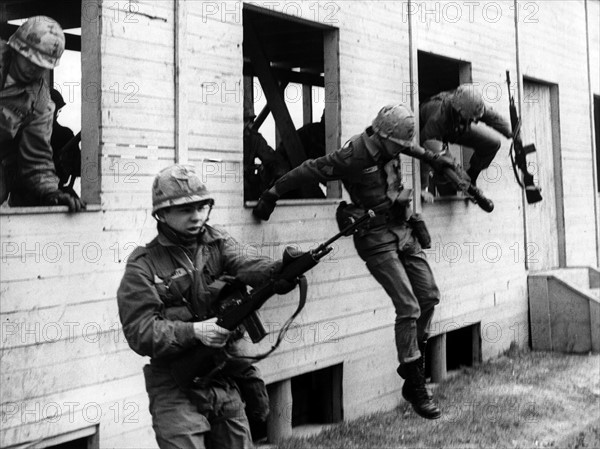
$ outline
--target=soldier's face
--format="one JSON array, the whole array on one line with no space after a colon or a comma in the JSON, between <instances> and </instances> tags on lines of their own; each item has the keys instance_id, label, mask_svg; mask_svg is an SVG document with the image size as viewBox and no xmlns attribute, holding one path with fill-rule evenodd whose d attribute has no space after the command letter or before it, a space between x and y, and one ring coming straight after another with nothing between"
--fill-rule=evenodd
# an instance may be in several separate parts
<instances>
[{"instance_id":1,"label":"soldier's face","mask_svg":"<svg viewBox=\"0 0 600 449\"><path fill-rule=\"evenodd\" d=\"M35 64L25 57L15 51L13 61L13 70L11 71L11 75L16 76L19 81L26 83L30 83L40 79L44 74L47 69L46 69Z\"/></svg>"},{"instance_id":2,"label":"soldier's face","mask_svg":"<svg viewBox=\"0 0 600 449\"><path fill-rule=\"evenodd\" d=\"M173 229L177 231L190 236L197 235L201 232L202 228L207 221L210 210L210 205L203 202L194 203L170 207L163 212L161 217L164 222Z\"/></svg>"}]
</instances>

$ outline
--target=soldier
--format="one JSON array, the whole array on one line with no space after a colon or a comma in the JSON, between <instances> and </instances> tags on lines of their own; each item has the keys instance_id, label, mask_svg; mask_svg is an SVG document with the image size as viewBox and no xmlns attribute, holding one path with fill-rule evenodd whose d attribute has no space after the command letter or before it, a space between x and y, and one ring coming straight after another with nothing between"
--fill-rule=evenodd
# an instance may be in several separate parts
<instances>
[{"instance_id":1,"label":"soldier","mask_svg":"<svg viewBox=\"0 0 600 449\"><path fill-rule=\"evenodd\" d=\"M341 179L354 204L343 210L337 210L342 215L358 210L357 215L368 209L375 209L378 213L364 228L354 235L354 243L360 257L366 262L367 268L391 298L396 311L395 340L400 364L398 372L405 380L402 390L403 396L420 416L429 419L439 418L441 414L425 387L424 366L425 349L434 308L439 302L440 295L431 270L417 237L418 227L411 228L409 203L412 192L402 187L399 154L404 153L427 161L440 170L446 167L453 167L452 161L413 144L414 130L414 115L408 107L399 104L384 107L363 134L352 137L344 147L323 157L306 161L279 179L271 189L264 192L253 212L257 218L267 220L281 195L305 183L315 183Z\"/></svg>"},{"instance_id":2,"label":"soldier","mask_svg":"<svg viewBox=\"0 0 600 449\"><path fill-rule=\"evenodd\" d=\"M501 143L495 133L479 123L480 121L508 138L512 138L512 131L509 123L493 109L486 107L481 94L472 84L463 84L453 91L441 92L422 104L420 108L420 141L422 146L435 153L441 152L444 143L454 143L470 147L474 152L471 158L467 172L471 182L475 185L480 172L489 166L500 148ZM422 164L421 178L423 190L427 187L429 175L427 164ZM424 197L430 200L429 194L423 193Z\"/></svg>"},{"instance_id":3,"label":"soldier","mask_svg":"<svg viewBox=\"0 0 600 449\"><path fill-rule=\"evenodd\" d=\"M37 16L28 19L7 41L0 41L0 203L4 202L10 193L9 206L67 205L70 211L78 211L85 207L73 189L61 189L55 170L50 142L53 120L54 104L50 99L50 93L45 78L47 72L57 66L65 47L65 37L59 24L51 18L43 16Z\"/></svg>"},{"instance_id":4,"label":"soldier","mask_svg":"<svg viewBox=\"0 0 600 449\"><path fill-rule=\"evenodd\" d=\"M244 130L244 197L245 201L257 200L261 192L272 185L274 181L290 170L289 166L279 153L278 153L270 147L262 135L253 127L255 115L247 109L244 109L244 119L245 123Z\"/></svg>"},{"instance_id":5,"label":"soldier","mask_svg":"<svg viewBox=\"0 0 600 449\"><path fill-rule=\"evenodd\" d=\"M155 435L160 448L251 448L251 438L247 413L264 420L268 413L268 399L264 383L253 365L247 364L243 373L229 371L227 365L209 378L201 379L190 388L177 384L170 368L172 362L197 345L219 348L232 344L232 333L216 324L215 311L217 307L214 287L223 275L227 274L254 287L268 281L281 264L264 257L252 257L242 254L238 245L224 230L207 224L214 201L191 165L173 165L161 171L155 178L152 189L153 213L158 225L158 236L147 245L136 249L129 258L117 295L120 317L126 338L131 348L140 355L151 357L150 364L143 367ZM295 285L278 280L277 293L288 293ZM244 411L244 403L253 405L253 409Z\"/></svg>"},{"instance_id":6,"label":"soldier","mask_svg":"<svg viewBox=\"0 0 600 449\"><path fill-rule=\"evenodd\" d=\"M72 130L69 128L60 124L57 119L61 110L66 104L61 94L56 89L52 88L50 94L55 106L51 139L51 145L53 152L53 158L57 175L61 186L68 184L72 187L76 177L80 176L81 172L81 152L79 147L80 135L76 138Z\"/></svg>"}]
</instances>

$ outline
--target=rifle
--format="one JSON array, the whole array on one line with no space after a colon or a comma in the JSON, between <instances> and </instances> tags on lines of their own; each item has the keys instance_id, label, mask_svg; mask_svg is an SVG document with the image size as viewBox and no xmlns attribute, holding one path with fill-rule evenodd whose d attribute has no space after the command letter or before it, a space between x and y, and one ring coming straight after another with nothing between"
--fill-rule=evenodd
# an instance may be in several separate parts
<instances>
[{"instance_id":1,"label":"rifle","mask_svg":"<svg viewBox=\"0 0 600 449\"><path fill-rule=\"evenodd\" d=\"M441 153L440 153L453 160L453 167L446 166L440 171L435 170L446 178L454 188L461 191L467 199L476 204L483 210L489 213L493 211L494 205L490 199L486 198L481 190L471 183L471 179L461 166L457 164L453 157L449 154L448 142L443 142Z\"/></svg>"},{"instance_id":2,"label":"rifle","mask_svg":"<svg viewBox=\"0 0 600 449\"><path fill-rule=\"evenodd\" d=\"M524 147L521 138L521 121L518 115L513 96L510 93L510 73L506 70L506 76L509 95L509 106L511 125L513 134L511 147L509 152L515 177L520 187L525 190L527 202L531 204L538 202L542 200L541 192L540 188L534 185L534 176L528 171L526 155L536 151L535 144L529 144ZM522 180L517 170L521 170L522 176Z\"/></svg>"},{"instance_id":3,"label":"rifle","mask_svg":"<svg viewBox=\"0 0 600 449\"><path fill-rule=\"evenodd\" d=\"M482 191L471 183L469 177L463 169L455 165L455 168L446 167L443 171L444 176L459 190L462 191L466 198L475 204L476 204L483 210L489 213L493 212L494 206L492 201L484 196Z\"/></svg>"},{"instance_id":4,"label":"rifle","mask_svg":"<svg viewBox=\"0 0 600 449\"><path fill-rule=\"evenodd\" d=\"M242 324L246 327L247 331L254 344L261 341L267 334L256 312L275 294L276 284L280 279L294 284L300 278L301 299L299 306L292 316L282 328L277 343L267 352L258 356L237 358L247 358L257 361L266 357L274 351L282 340L282 335L303 307L306 294L306 281L303 275L319 263L319 261L333 250L330 245L343 236L349 235L367 220L375 216L374 211L370 210L315 249L307 252L301 252L292 247L286 247L283 253L282 262L282 267L276 278L254 289L248 294L240 294L228 299L229 304L218 314L217 325L232 331ZM223 368L232 358L235 363L236 357L228 354L221 348L213 348L199 344L179 356L171 362L171 373L179 386L185 389L201 382L203 378L210 377Z\"/></svg>"}]
</instances>

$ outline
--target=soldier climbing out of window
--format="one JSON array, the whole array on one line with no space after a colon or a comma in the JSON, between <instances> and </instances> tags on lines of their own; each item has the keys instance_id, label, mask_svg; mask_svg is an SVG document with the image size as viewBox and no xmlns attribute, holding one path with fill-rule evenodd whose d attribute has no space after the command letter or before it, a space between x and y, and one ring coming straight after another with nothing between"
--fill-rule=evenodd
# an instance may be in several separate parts
<instances>
[{"instance_id":1,"label":"soldier climbing out of window","mask_svg":"<svg viewBox=\"0 0 600 449\"><path fill-rule=\"evenodd\" d=\"M424 160L440 171L447 167L454 167L453 160L424 149L413 143L415 131L413 112L406 105L398 104L382 108L370 126L362 133L351 138L341 149L320 158L306 161L279 179L272 188L264 192L253 212L258 219L268 220L281 195L303 184L341 180L349 194L353 204L347 205L342 201L337 216L341 228L350 215L356 217L370 209L377 213L364 227L354 234L354 245L370 272L390 296L396 311L395 340L399 362L398 373L405 380L401 393L421 417L437 420L441 413L425 386L425 350L435 306L439 303L440 293L422 247L428 248L428 234L420 217L411 213L410 202L413 191L403 188L401 176L399 154L403 153Z\"/></svg>"},{"instance_id":2,"label":"soldier climbing out of window","mask_svg":"<svg viewBox=\"0 0 600 449\"><path fill-rule=\"evenodd\" d=\"M420 142L423 147L435 153L442 153L448 143L454 143L472 148L474 152L470 160L467 174L470 178L471 183L475 185L480 172L489 166L500 148L501 143L495 132L488 129L491 128L507 138L512 138L512 133L510 125L500 114L485 105L482 95L473 84L462 84L456 90L439 93L420 105ZM428 164L421 164L421 175L422 197L430 203L434 200L428 189L430 173ZM480 122L488 126L483 126Z\"/></svg>"},{"instance_id":3,"label":"soldier climbing out of window","mask_svg":"<svg viewBox=\"0 0 600 449\"><path fill-rule=\"evenodd\" d=\"M45 77L47 72L57 66L65 47L65 36L59 24L53 19L43 16L30 17L6 42L0 39L0 203L4 202L9 196L9 206L68 205L70 211L79 211L85 206L72 189L59 187L59 180L55 170L50 142L53 121L54 105L50 98L50 92Z\"/></svg>"}]
</instances>

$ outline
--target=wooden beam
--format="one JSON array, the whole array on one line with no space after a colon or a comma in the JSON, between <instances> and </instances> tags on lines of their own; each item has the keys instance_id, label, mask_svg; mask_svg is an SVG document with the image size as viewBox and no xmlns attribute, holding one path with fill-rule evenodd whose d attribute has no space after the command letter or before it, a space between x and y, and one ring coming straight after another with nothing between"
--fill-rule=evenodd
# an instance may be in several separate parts
<instances>
[{"instance_id":1,"label":"wooden beam","mask_svg":"<svg viewBox=\"0 0 600 449\"><path fill-rule=\"evenodd\" d=\"M432 357L431 371L432 382L437 383L445 379L447 375L446 352L446 334L444 333L435 337L430 340Z\"/></svg>"},{"instance_id":2,"label":"wooden beam","mask_svg":"<svg viewBox=\"0 0 600 449\"><path fill-rule=\"evenodd\" d=\"M313 122L313 118L312 92L312 86L303 84L302 87L302 98L303 124L305 125Z\"/></svg>"},{"instance_id":3,"label":"wooden beam","mask_svg":"<svg viewBox=\"0 0 600 449\"><path fill-rule=\"evenodd\" d=\"M307 158L286 105L277 80L271 70L270 65L263 51L252 23L248 23L244 25L245 31L246 45L255 71L263 89L265 96L273 114L277 129L280 134L281 138L285 143L284 148L293 167L300 165Z\"/></svg>"},{"instance_id":4,"label":"wooden beam","mask_svg":"<svg viewBox=\"0 0 600 449\"><path fill-rule=\"evenodd\" d=\"M270 67L270 70L279 81L284 81L288 83L294 83L321 87L325 86L324 77L319 74L303 71L299 72L281 68ZM244 64L243 75L246 76L257 76L251 64L247 63Z\"/></svg>"},{"instance_id":5,"label":"wooden beam","mask_svg":"<svg viewBox=\"0 0 600 449\"><path fill-rule=\"evenodd\" d=\"M187 53L186 49L187 45L187 5L186 1L182 0L174 3L175 13L175 22L174 26L175 38L175 49L174 53L175 61L174 79L175 91L175 111L174 115L175 143L175 163L187 163L188 159L188 102L185 83L181 83L187 70Z\"/></svg>"},{"instance_id":6,"label":"wooden beam","mask_svg":"<svg viewBox=\"0 0 600 449\"><path fill-rule=\"evenodd\" d=\"M102 139L102 125L101 100L102 90L98 88L97 93L98 97L82 101L81 121L82 125L81 138L81 198L88 204L100 204L101 168L102 161L101 157L100 146ZM103 39L102 33L101 0L83 0L81 11L98 11L97 20L93 20L89 17L83 17L81 23L83 23L81 40L82 50L81 58L82 74L82 86L102 86L101 46ZM86 90L82 89L83 96Z\"/></svg>"},{"instance_id":7,"label":"wooden beam","mask_svg":"<svg viewBox=\"0 0 600 449\"><path fill-rule=\"evenodd\" d=\"M341 114L340 91L339 92L340 80L339 49L339 32L335 30L323 32L324 45L323 49L324 53L324 79L326 82L324 92L325 100L324 116L325 124L325 142L326 154L334 152L340 148L341 132ZM327 198L341 198L342 192L341 181L327 182Z\"/></svg>"},{"instance_id":8,"label":"wooden beam","mask_svg":"<svg viewBox=\"0 0 600 449\"><path fill-rule=\"evenodd\" d=\"M270 412L267 423L267 438L270 443L277 443L282 440L292 436L292 405L293 403L290 378L270 385L268 389L270 405Z\"/></svg>"}]
</instances>

